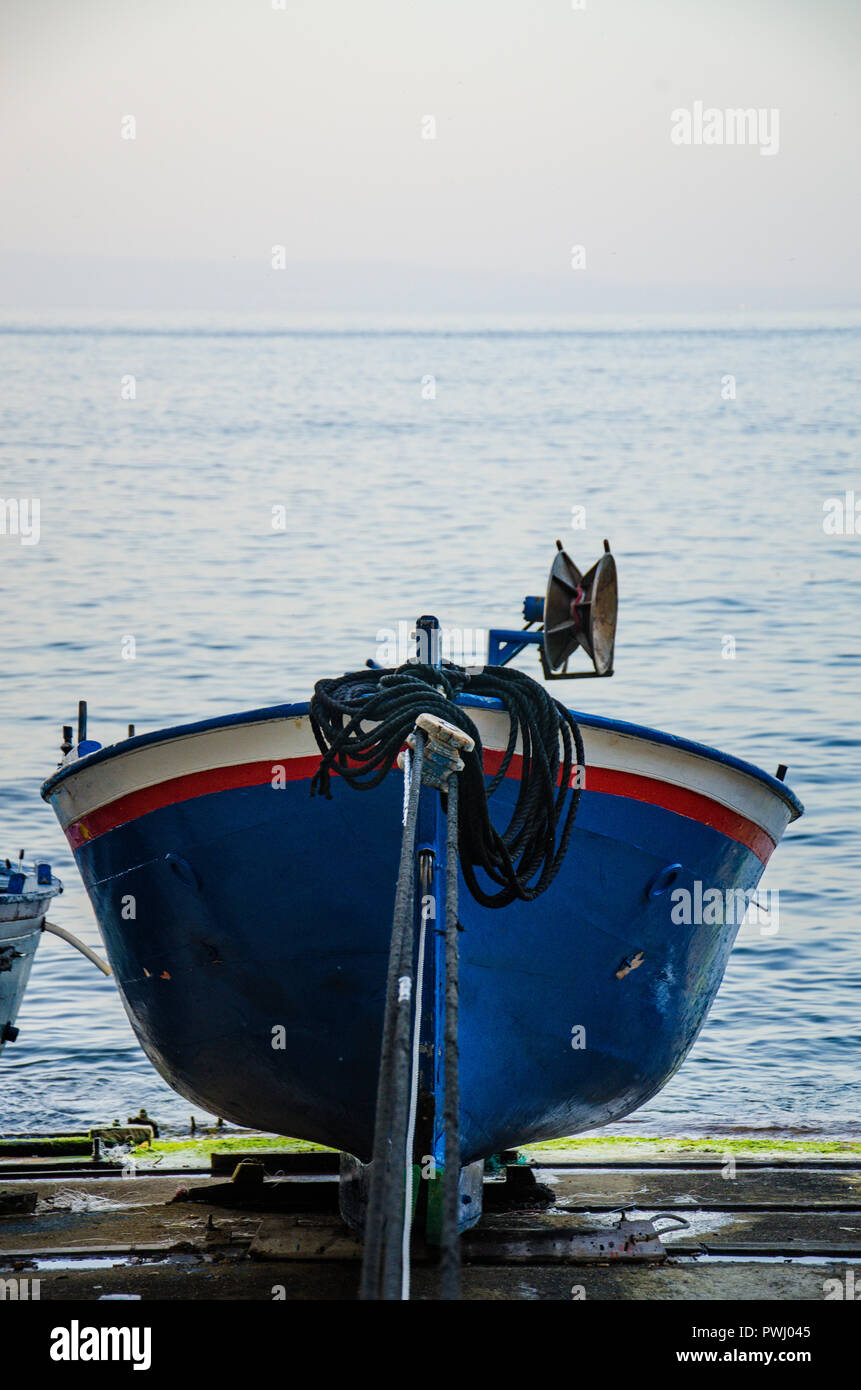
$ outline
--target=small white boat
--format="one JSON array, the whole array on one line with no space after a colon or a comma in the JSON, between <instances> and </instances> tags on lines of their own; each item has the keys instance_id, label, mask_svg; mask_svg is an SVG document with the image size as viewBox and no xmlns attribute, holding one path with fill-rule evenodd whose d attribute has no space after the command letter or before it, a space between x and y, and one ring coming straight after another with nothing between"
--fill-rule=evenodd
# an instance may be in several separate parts
<instances>
[{"instance_id":1,"label":"small white boat","mask_svg":"<svg viewBox=\"0 0 861 1390\"><path fill-rule=\"evenodd\" d=\"M19 1031L15 1025L50 901L64 889L61 881L53 875L49 863L37 863L27 867L19 861L0 861L0 1051L6 1043L16 1039Z\"/></svg>"}]
</instances>

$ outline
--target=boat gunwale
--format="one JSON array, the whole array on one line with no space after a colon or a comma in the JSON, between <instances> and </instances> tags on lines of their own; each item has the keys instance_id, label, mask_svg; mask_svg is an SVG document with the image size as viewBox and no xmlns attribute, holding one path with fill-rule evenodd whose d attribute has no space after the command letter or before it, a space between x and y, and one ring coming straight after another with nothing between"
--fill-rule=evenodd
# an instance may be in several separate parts
<instances>
[{"instance_id":1,"label":"boat gunwale","mask_svg":"<svg viewBox=\"0 0 861 1390\"><path fill-rule=\"evenodd\" d=\"M284 719L308 717L311 702L305 700L210 718L141 734L98 749L59 767L43 784L40 790L43 800L49 801L57 787L80 770L87 769L117 756L156 744L236 725L279 721ZM631 722L570 710L579 724L640 739L700 756L753 778L770 789L790 809L790 823L804 814L803 804L786 784L753 764L705 744ZM503 709L500 700L463 693L457 702L468 708Z\"/></svg>"}]
</instances>

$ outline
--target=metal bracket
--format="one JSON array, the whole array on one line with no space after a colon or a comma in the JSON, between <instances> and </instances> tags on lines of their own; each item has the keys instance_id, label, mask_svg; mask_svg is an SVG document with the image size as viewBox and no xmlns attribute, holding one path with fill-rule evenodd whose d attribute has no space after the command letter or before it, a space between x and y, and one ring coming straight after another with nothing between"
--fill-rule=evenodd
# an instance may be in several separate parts
<instances>
[{"instance_id":1,"label":"metal bracket","mask_svg":"<svg viewBox=\"0 0 861 1390\"><path fill-rule=\"evenodd\" d=\"M567 659L561 670L553 671L548 663L544 645L544 629L540 628L533 631L528 627L521 630L513 629L490 629L488 633L488 666L505 665L531 644L538 646L543 676L545 680L606 678L613 675L612 668L604 673L590 670L572 672L567 669L568 664Z\"/></svg>"},{"instance_id":2,"label":"metal bracket","mask_svg":"<svg viewBox=\"0 0 861 1390\"><path fill-rule=\"evenodd\" d=\"M594 1263L633 1261L659 1262L667 1258L667 1253L652 1219L629 1220L624 1214L616 1226L604 1228L567 1227L556 1224L519 1228L479 1229L470 1233L464 1240L464 1256L471 1261L506 1262L532 1264L563 1262Z\"/></svg>"}]
</instances>

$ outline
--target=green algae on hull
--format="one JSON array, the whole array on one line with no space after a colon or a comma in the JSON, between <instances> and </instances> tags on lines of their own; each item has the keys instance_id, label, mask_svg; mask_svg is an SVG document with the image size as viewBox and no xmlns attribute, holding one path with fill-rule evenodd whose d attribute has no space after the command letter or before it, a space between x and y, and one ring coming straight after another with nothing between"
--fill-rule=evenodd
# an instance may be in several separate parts
<instances>
[{"instance_id":1,"label":"green algae on hull","mask_svg":"<svg viewBox=\"0 0 861 1390\"><path fill-rule=\"evenodd\" d=\"M149 1162L168 1158L175 1166L183 1166L182 1160L207 1160L212 1153L234 1152L243 1154L256 1151L293 1153L334 1152L324 1146L305 1141L270 1135L242 1134L200 1139L156 1140L151 1144L139 1146L131 1151L139 1165L145 1165Z\"/></svg>"},{"instance_id":2,"label":"green algae on hull","mask_svg":"<svg viewBox=\"0 0 861 1390\"><path fill-rule=\"evenodd\" d=\"M587 1138L572 1138L549 1141L523 1147L522 1151L534 1160L545 1154L569 1153L578 1157L594 1156L600 1160L670 1156L712 1156L763 1157L769 1155L804 1158L831 1157L861 1158L861 1143L845 1140L739 1139L717 1136L699 1139L644 1137L599 1136Z\"/></svg>"},{"instance_id":3,"label":"green algae on hull","mask_svg":"<svg viewBox=\"0 0 861 1390\"><path fill-rule=\"evenodd\" d=\"M741 1139L714 1137L700 1139L643 1137L598 1136L555 1140L521 1147L520 1152L525 1158L536 1161L565 1153L582 1160L594 1157L597 1162L676 1156L726 1157L731 1154L739 1158L775 1156L806 1158L861 1158L861 1142L831 1140ZM235 1134L217 1137L159 1140L132 1150L137 1162L142 1165L170 1160L171 1165L180 1166L208 1160L213 1152L252 1153L256 1151L296 1154L334 1151L321 1145L280 1136L253 1134Z\"/></svg>"}]
</instances>

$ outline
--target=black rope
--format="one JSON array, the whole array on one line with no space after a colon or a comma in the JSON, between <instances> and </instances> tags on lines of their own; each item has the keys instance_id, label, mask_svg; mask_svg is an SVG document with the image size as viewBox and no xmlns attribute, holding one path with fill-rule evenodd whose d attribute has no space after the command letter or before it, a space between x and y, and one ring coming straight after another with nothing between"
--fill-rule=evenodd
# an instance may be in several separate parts
<instances>
[{"instance_id":1,"label":"black rope","mask_svg":"<svg viewBox=\"0 0 861 1390\"><path fill-rule=\"evenodd\" d=\"M446 864L444 1064L444 1165L442 1183L441 1261L441 1292L443 1300L458 1300L460 1296L459 1188L460 1163L458 1010L459 1006L459 950L457 912L458 880L458 774L454 772L449 776L448 787Z\"/></svg>"},{"instance_id":2,"label":"black rope","mask_svg":"<svg viewBox=\"0 0 861 1390\"><path fill-rule=\"evenodd\" d=\"M458 820L458 841L461 869L470 894L483 906L497 908L516 900L533 901L551 885L566 854L579 801L582 776L571 777L585 762L581 732L572 714L537 682L522 672L494 665L474 674L448 663L441 669L411 662L395 670L367 669L317 682L310 706L310 719L322 760L311 782L311 792L331 797L331 776L334 772L353 788L366 791L379 785L395 765L397 757L421 712L436 715L461 728L475 740L475 749L464 758ZM455 702L462 693L499 701L509 720L508 742L498 770L486 778L480 735L466 708ZM497 831L492 822L487 802L501 785L511 765L519 738L522 758L518 794L505 830ZM475 871L482 870L497 891L481 886Z\"/></svg>"},{"instance_id":3,"label":"black rope","mask_svg":"<svg viewBox=\"0 0 861 1390\"><path fill-rule=\"evenodd\" d=\"M360 1293L361 1300L398 1300L401 1296L406 1147L410 1092L410 1028L414 992L413 963L416 860L415 845L425 736L417 730L407 811L403 832L388 969L382 1045L377 1091L373 1155L364 1236L364 1249ZM408 990L400 982L409 980Z\"/></svg>"}]
</instances>

